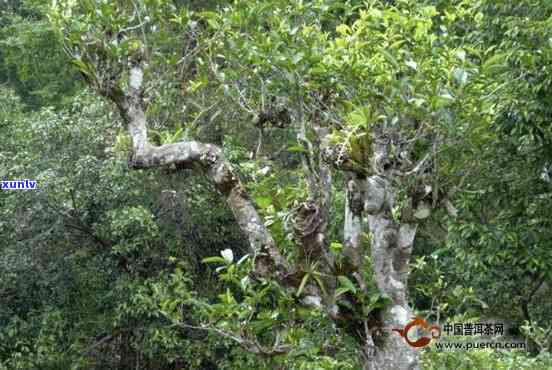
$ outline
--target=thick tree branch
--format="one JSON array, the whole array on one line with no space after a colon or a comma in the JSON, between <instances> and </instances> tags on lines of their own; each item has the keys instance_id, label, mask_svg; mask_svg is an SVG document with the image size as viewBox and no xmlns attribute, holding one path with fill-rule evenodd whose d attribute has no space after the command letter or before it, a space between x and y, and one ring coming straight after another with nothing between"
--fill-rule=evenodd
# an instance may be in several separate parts
<instances>
[{"instance_id":1,"label":"thick tree branch","mask_svg":"<svg viewBox=\"0 0 552 370\"><path fill-rule=\"evenodd\" d=\"M256 272L264 276L274 270L277 278L282 279L290 270L288 263L278 250L273 239L241 182L229 163L224 159L221 149L214 145L193 141L188 141L156 146L149 144L147 130L147 121L142 94L142 85L143 71L135 65L130 71L130 79L128 92L124 92L114 85L101 93L111 99L117 106L126 124L132 139L133 150L129 165L133 168L152 168L171 165L177 168L195 168L201 170L210 177L216 188L226 199L241 229L248 238L249 246L249 251L256 261Z\"/></svg>"}]
</instances>

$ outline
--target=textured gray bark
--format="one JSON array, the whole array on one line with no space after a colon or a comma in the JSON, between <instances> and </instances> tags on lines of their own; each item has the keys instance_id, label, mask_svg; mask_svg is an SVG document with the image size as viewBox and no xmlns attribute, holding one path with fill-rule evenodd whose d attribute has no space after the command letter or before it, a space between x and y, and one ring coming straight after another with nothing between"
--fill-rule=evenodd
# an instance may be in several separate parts
<instances>
[{"instance_id":1,"label":"textured gray bark","mask_svg":"<svg viewBox=\"0 0 552 370\"><path fill-rule=\"evenodd\" d=\"M416 349L409 347L403 338L392 332L392 328L402 328L412 319L412 313L407 300L407 288L408 266L417 226L393 221L391 210L393 206L393 190L390 184L380 176L374 175L365 180L352 173L348 173L344 233L344 248L354 277L361 288L366 290L366 285L360 273L365 252L362 241L363 232L368 231L371 236L371 258L376 284L381 295L389 297L392 303L378 314L378 325L370 324L367 317L356 324L359 331L363 333L361 348L363 367L367 370L412 370L420 368ZM367 216L367 226L363 222L363 215Z\"/></svg>"},{"instance_id":2,"label":"textured gray bark","mask_svg":"<svg viewBox=\"0 0 552 370\"><path fill-rule=\"evenodd\" d=\"M407 216L395 221L392 210L395 204L396 191L392 184L400 184L406 176L415 176L425 160L408 172L408 167L392 158L392 148L396 149L396 142L400 142L400 135L394 135L399 139L395 142L378 127L374 127L372 146L372 152L369 156L370 163L358 163L353 160L351 154L356 154L357 159L359 153L348 153L346 145L339 145L328 148L324 153L325 160L346 173L346 198L344 232L344 251L346 262L343 273L351 275L362 290L367 291L368 282L364 281L363 274L364 261L369 248L375 282L381 296L389 298L391 303L383 310L374 310L369 317L363 317L360 309L355 312L353 322L345 326L354 329L349 331L359 342L364 369L377 370L412 370L419 369L419 354L391 329L401 329L412 319L412 311L408 304L407 283L410 258L417 227L415 218ZM369 246L364 246L365 242L364 233L369 233L371 242ZM348 296L349 303L355 305L359 304L354 297ZM332 316L339 322L340 314ZM414 213L411 209L405 213Z\"/></svg>"},{"instance_id":3,"label":"textured gray bark","mask_svg":"<svg viewBox=\"0 0 552 370\"><path fill-rule=\"evenodd\" d=\"M346 197L344 227L344 253L348 262L351 266L352 270L359 271L362 266L364 253L362 243L362 234L364 230L363 225L363 212L365 192L365 180L361 179L354 173L347 173L346 188Z\"/></svg>"},{"instance_id":4,"label":"textured gray bark","mask_svg":"<svg viewBox=\"0 0 552 370\"><path fill-rule=\"evenodd\" d=\"M412 311L408 304L407 283L409 268L409 263L416 231L416 225L400 222L393 219L392 214L395 198L395 191L389 181L378 175L372 175L366 182L365 202L364 206L368 219L368 228L372 237L371 254L373 268L377 285L381 294L390 298L392 303L384 309L381 315L382 329L388 336L381 346L376 346L372 358L366 362L365 368L372 370L411 370L419 368L419 356L415 349L407 345L403 338L392 332L392 328L402 328L412 319ZM382 147L375 146L375 159L381 162L385 162L385 152Z\"/></svg>"},{"instance_id":5,"label":"textured gray bark","mask_svg":"<svg viewBox=\"0 0 552 370\"><path fill-rule=\"evenodd\" d=\"M398 225L381 212L368 216L369 222L369 228L373 236L372 251L372 258L376 281L381 293L391 298L392 304L384 310L382 315L384 332L389 333L389 337L382 348L376 348L373 366L367 368L376 369L416 369L418 360L416 350L408 346L403 338L391 332L393 328L402 328L412 319L412 312L407 301L407 272L409 255L412 244L407 242L413 234L411 227L403 225L398 230Z\"/></svg>"}]
</instances>

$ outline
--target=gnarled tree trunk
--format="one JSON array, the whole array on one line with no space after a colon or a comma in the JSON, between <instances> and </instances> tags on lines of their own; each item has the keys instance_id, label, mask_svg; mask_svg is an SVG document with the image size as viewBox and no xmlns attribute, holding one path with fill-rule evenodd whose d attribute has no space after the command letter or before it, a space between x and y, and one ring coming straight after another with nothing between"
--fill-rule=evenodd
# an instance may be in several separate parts
<instances>
[{"instance_id":1,"label":"gnarled tree trunk","mask_svg":"<svg viewBox=\"0 0 552 370\"><path fill-rule=\"evenodd\" d=\"M393 219L391 211L394 205L394 193L390 183L378 176L372 176L367 181L365 209L368 215L368 228L372 237L371 256L375 280L381 294L391 299L391 304L385 308L381 314L382 328L387 337L380 346L376 346L372 359L366 364L365 368L375 370L396 369L403 370L419 368L417 349L410 347L403 338L392 331L393 328L402 329L411 320L412 312L408 304L407 295L407 281L410 257L417 226L409 224L398 222Z\"/></svg>"},{"instance_id":2,"label":"gnarled tree trunk","mask_svg":"<svg viewBox=\"0 0 552 370\"><path fill-rule=\"evenodd\" d=\"M390 304L380 311L374 313L376 317L364 318L357 323L357 330L363 332L360 340L363 368L367 370L410 370L419 368L419 356L416 349L409 346L402 337L392 330L396 328L401 329L412 319L412 311L408 304L407 283L410 257L417 228L415 222L409 223L403 220L394 219L392 210L395 205L396 191L390 181L391 174L381 168L389 160L386 156L387 150L386 145L374 145L373 173L379 173L368 177L354 172L347 172L344 236L344 252L356 281L362 290L366 290L367 283L362 276L363 261L369 248L374 280L381 295L390 299ZM368 243L363 243L363 233L369 234Z\"/></svg>"}]
</instances>

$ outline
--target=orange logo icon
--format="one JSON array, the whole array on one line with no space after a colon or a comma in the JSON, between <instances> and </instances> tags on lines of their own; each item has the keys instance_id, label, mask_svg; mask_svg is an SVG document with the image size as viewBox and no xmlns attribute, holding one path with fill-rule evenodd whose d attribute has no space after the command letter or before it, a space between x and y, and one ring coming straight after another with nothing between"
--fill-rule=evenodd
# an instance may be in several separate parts
<instances>
[{"instance_id":1,"label":"orange logo icon","mask_svg":"<svg viewBox=\"0 0 552 370\"><path fill-rule=\"evenodd\" d=\"M399 329L395 328L391 331L396 331L410 346L419 348L428 345L432 339L438 339L441 334L441 330L438 325L434 325L430 326L428 322L424 318L420 317L414 317L412 321L407 324L403 329ZM426 336L422 336L415 341L411 341L408 337L408 333L410 329L417 326L423 328L425 332L431 333L431 337Z\"/></svg>"}]
</instances>

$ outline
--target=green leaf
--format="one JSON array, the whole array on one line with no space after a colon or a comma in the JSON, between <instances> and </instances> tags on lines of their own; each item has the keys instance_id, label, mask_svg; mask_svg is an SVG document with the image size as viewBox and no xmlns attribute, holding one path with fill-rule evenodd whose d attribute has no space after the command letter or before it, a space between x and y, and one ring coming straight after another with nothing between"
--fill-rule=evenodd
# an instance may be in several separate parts
<instances>
[{"instance_id":1,"label":"green leaf","mask_svg":"<svg viewBox=\"0 0 552 370\"><path fill-rule=\"evenodd\" d=\"M334 254L338 254L342 252L343 247L342 243L336 242L332 242L330 245L330 249Z\"/></svg>"},{"instance_id":2,"label":"green leaf","mask_svg":"<svg viewBox=\"0 0 552 370\"><path fill-rule=\"evenodd\" d=\"M261 196L255 198L255 201L258 206L263 209L268 208L272 203L272 198L270 197Z\"/></svg>"},{"instance_id":3,"label":"green leaf","mask_svg":"<svg viewBox=\"0 0 552 370\"><path fill-rule=\"evenodd\" d=\"M303 278L296 294L297 297L300 296L310 276L310 274L308 273L306 273Z\"/></svg>"},{"instance_id":4,"label":"green leaf","mask_svg":"<svg viewBox=\"0 0 552 370\"><path fill-rule=\"evenodd\" d=\"M88 76L92 76L93 74L92 70L90 65L85 62L81 59L73 59L71 62L77 66L81 72Z\"/></svg>"},{"instance_id":5,"label":"green leaf","mask_svg":"<svg viewBox=\"0 0 552 370\"><path fill-rule=\"evenodd\" d=\"M315 273L313 273L313 277L319 286L322 291L323 294L326 295L327 295L327 293L323 282L319 274Z\"/></svg>"},{"instance_id":6,"label":"green leaf","mask_svg":"<svg viewBox=\"0 0 552 370\"><path fill-rule=\"evenodd\" d=\"M223 257L215 256L211 257L208 257L203 259L202 262L205 263L225 263L225 261Z\"/></svg>"},{"instance_id":7,"label":"green leaf","mask_svg":"<svg viewBox=\"0 0 552 370\"><path fill-rule=\"evenodd\" d=\"M350 291L350 289L345 287L339 287L341 288L337 288L335 292L335 298L337 298L343 294L344 294Z\"/></svg>"},{"instance_id":8,"label":"green leaf","mask_svg":"<svg viewBox=\"0 0 552 370\"><path fill-rule=\"evenodd\" d=\"M347 276L340 275L339 277L338 275L338 280L341 286L348 289L348 291L350 291L354 294L356 294L357 290L356 287L353 282L346 277Z\"/></svg>"},{"instance_id":9,"label":"green leaf","mask_svg":"<svg viewBox=\"0 0 552 370\"><path fill-rule=\"evenodd\" d=\"M302 145L298 144L291 146L286 149L290 152L307 152L307 151Z\"/></svg>"},{"instance_id":10,"label":"green leaf","mask_svg":"<svg viewBox=\"0 0 552 370\"><path fill-rule=\"evenodd\" d=\"M492 57L485 61L485 62L482 66L482 71L485 73L491 73L497 71L495 70L501 69L507 66L506 64L506 60L509 54L507 53L499 53L492 56Z\"/></svg>"},{"instance_id":11,"label":"green leaf","mask_svg":"<svg viewBox=\"0 0 552 370\"><path fill-rule=\"evenodd\" d=\"M399 69L399 65L395 57L392 56L389 52L382 48L379 49L380 52L395 68Z\"/></svg>"},{"instance_id":12,"label":"green leaf","mask_svg":"<svg viewBox=\"0 0 552 370\"><path fill-rule=\"evenodd\" d=\"M300 52L296 54L292 57L292 62L295 66L296 65L303 59L304 55L304 53Z\"/></svg>"},{"instance_id":13,"label":"green leaf","mask_svg":"<svg viewBox=\"0 0 552 370\"><path fill-rule=\"evenodd\" d=\"M211 19L207 19L208 24L214 29L218 29L219 27L219 26L218 22L214 19L210 18Z\"/></svg>"}]
</instances>

